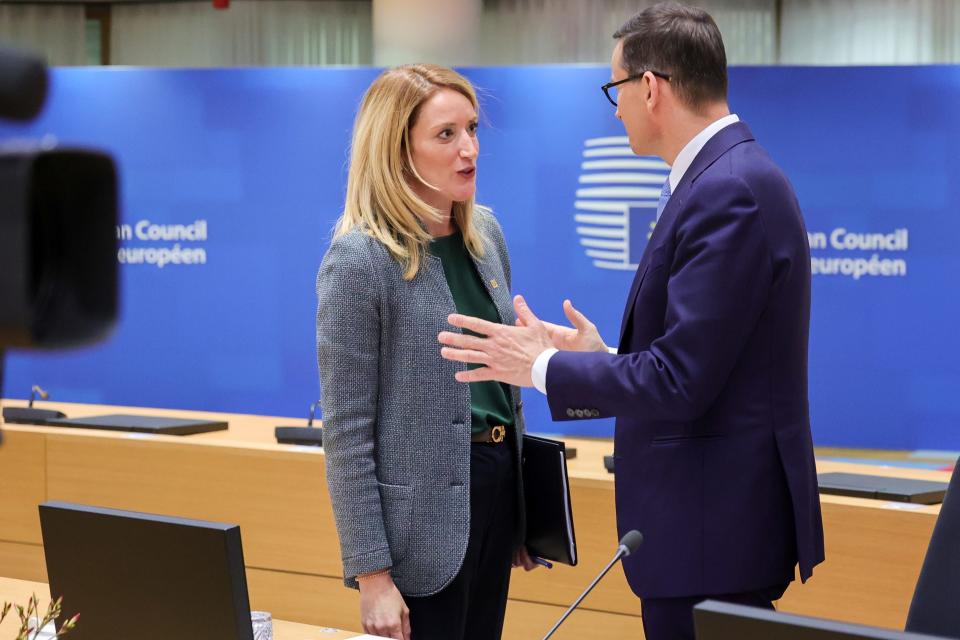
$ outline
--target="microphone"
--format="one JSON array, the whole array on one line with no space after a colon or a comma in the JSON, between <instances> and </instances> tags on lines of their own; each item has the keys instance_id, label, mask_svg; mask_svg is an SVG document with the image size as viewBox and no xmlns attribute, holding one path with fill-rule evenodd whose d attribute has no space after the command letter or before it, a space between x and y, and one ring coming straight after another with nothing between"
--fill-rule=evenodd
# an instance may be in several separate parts
<instances>
[{"instance_id":1,"label":"microphone","mask_svg":"<svg viewBox=\"0 0 960 640\"><path fill-rule=\"evenodd\" d=\"M0 46L0 117L15 120L29 120L39 114L45 101L48 85L47 69L42 59L26 52Z\"/></svg>"},{"instance_id":2,"label":"microphone","mask_svg":"<svg viewBox=\"0 0 960 640\"><path fill-rule=\"evenodd\" d=\"M19 407L4 407L2 410L3 421L12 424L26 424L38 426L46 425L49 420L63 418L67 417L64 413L56 410L34 408L34 403L38 396L42 400L49 400L50 394L38 385L32 385L28 406L27 408Z\"/></svg>"},{"instance_id":3,"label":"microphone","mask_svg":"<svg viewBox=\"0 0 960 640\"><path fill-rule=\"evenodd\" d=\"M322 447L322 436L323 430L313 426L314 419L317 411L320 406L320 401L318 400L310 405L307 425L306 427L290 426L277 426L275 429L275 437L277 442L281 444L289 444Z\"/></svg>"},{"instance_id":4,"label":"microphone","mask_svg":"<svg viewBox=\"0 0 960 640\"><path fill-rule=\"evenodd\" d=\"M638 530L631 530L621 538L616 554L613 558L580 596L566 611L550 631L544 636L543 640L548 640L574 610L608 572L612 567L616 563L622 558L628 556L637 550L643 541L643 536Z\"/></svg>"},{"instance_id":5,"label":"microphone","mask_svg":"<svg viewBox=\"0 0 960 640\"><path fill-rule=\"evenodd\" d=\"M45 400L49 399L49 393L43 389L38 385L32 385L31 392L28 407L32 408L37 395L39 395L40 399Z\"/></svg>"}]
</instances>

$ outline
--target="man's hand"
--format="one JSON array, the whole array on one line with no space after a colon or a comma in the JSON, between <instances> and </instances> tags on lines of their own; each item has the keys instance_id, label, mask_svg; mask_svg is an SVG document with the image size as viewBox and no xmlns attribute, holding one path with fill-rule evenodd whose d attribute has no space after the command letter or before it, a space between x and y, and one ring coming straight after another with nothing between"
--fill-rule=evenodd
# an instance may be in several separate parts
<instances>
[{"instance_id":1,"label":"man's hand","mask_svg":"<svg viewBox=\"0 0 960 640\"><path fill-rule=\"evenodd\" d=\"M409 610L389 573L358 578L360 589L360 607L361 623L365 633L400 640L411 640L411 629L409 615Z\"/></svg>"},{"instance_id":2,"label":"man's hand","mask_svg":"<svg viewBox=\"0 0 960 640\"><path fill-rule=\"evenodd\" d=\"M471 331L483 337L444 331L438 335L439 342L445 346L441 350L442 357L449 360L482 365L478 368L456 373L456 379L461 382L475 382L493 380L517 386L532 387L531 369L538 355L553 346L548 330L529 308L521 295L514 298L515 311L522 324L511 326L488 322L477 318L455 314L449 316L448 321L454 326Z\"/></svg>"},{"instance_id":3,"label":"man's hand","mask_svg":"<svg viewBox=\"0 0 960 640\"><path fill-rule=\"evenodd\" d=\"M572 302L568 299L563 302L564 313L574 328L567 327L544 321L543 324L547 329L554 347L562 351L571 351L588 352L592 351L607 352L608 348L601 337L595 325L583 314L572 306ZM517 324L521 322L520 317Z\"/></svg>"}]
</instances>

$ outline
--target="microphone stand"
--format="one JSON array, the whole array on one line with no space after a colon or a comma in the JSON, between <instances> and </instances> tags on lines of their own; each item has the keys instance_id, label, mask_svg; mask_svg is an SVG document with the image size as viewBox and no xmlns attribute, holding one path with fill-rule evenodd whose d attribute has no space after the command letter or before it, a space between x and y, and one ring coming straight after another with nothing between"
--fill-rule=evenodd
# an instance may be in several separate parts
<instances>
[{"instance_id":1,"label":"microphone stand","mask_svg":"<svg viewBox=\"0 0 960 640\"><path fill-rule=\"evenodd\" d=\"M543 640L548 640L556 631L566 619L616 563L625 555L629 554L629 549L622 543L618 548L615 555L602 571L572 605L566 611L550 631L544 636Z\"/></svg>"}]
</instances>

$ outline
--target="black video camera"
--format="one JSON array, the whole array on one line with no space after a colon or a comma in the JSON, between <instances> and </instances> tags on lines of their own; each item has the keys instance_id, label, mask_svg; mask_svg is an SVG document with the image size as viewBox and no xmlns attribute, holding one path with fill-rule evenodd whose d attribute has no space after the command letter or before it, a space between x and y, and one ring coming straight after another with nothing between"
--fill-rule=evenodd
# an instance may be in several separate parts
<instances>
[{"instance_id":1,"label":"black video camera","mask_svg":"<svg viewBox=\"0 0 960 640\"><path fill-rule=\"evenodd\" d=\"M9 347L54 349L92 343L105 337L116 322L118 305L117 218L117 172L111 156L97 151L0 140L0 399L3 395L4 350ZM48 84L47 68L42 60L24 52L0 47L0 119L28 121L37 116L45 102Z\"/></svg>"},{"instance_id":2,"label":"black video camera","mask_svg":"<svg viewBox=\"0 0 960 640\"><path fill-rule=\"evenodd\" d=\"M113 159L105 153L77 148L47 148L38 144L11 143L0 140L0 371L3 348L59 348L95 342L108 334L116 320L118 304L117 223L117 176ZM30 121L41 111L47 94L48 76L45 62L27 53L0 47L0 119Z\"/></svg>"}]
</instances>

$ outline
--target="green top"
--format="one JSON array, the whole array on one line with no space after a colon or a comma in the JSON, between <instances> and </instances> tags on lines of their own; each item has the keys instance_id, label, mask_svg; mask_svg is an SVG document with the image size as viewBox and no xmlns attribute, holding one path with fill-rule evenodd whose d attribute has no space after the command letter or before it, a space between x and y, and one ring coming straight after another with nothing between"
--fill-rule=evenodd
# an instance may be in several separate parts
<instances>
[{"instance_id":1,"label":"green top","mask_svg":"<svg viewBox=\"0 0 960 640\"><path fill-rule=\"evenodd\" d=\"M476 317L492 322L501 323L501 318L478 273L463 240L462 234L458 231L451 235L435 238L430 244L429 252L441 260L445 277L458 313ZM514 425L514 420L509 386L493 381L470 383L472 422L472 433L477 433L497 425ZM468 365L472 369L480 365Z\"/></svg>"}]
</instances>

